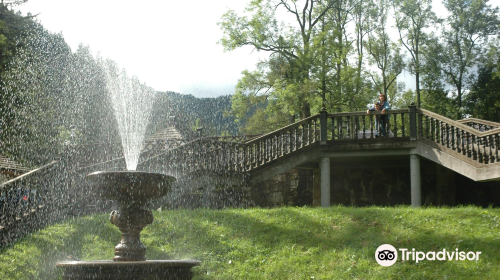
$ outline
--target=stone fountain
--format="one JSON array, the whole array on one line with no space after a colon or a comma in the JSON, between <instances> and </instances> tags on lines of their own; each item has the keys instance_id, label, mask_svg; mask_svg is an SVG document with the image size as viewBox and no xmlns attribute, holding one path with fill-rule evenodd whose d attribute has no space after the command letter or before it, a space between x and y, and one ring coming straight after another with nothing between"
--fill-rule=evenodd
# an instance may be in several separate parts
<instances>
[{"instance_id":1,"label":"stone fountain","mask_svg":"<svg viewBox=\"0 0 500 280\"><path fill-rule=\"evenodd\" d=\"M153 222L153 213L146 207L149 201L163 197L168 193L171 184L176 178L162 174L134 171L137 165L150 111L155 94L154 90L139 82L137 78L129 78L124 70L120 71L115 62L109 60L102 63L107 79L107 87L118 125L128 171L101 171L92 173L86 176L91 183L91 191L107 199L117 200L120 209L111 211L110 222L119 228L122 234L121 242L115 247L115 255L112 261L80 261L60 262L55 265L63 270L65 279L192 279L191 267L199 265L200 261L188 260L146 260L146 249L140 240L140 233L144 227Z\"/></svg>"},{"instance_id":2,"label":"stone fountain","mask_svg":"<svg viewBox=\"0 0 500 280\"><path fill-rule=\"evenodd\" d=\"M69 261L57 263L57 267L62 268L64 272L63 279L176 279L192 279L191 267L199 265L200 261L188 260L153 260L147 261L145 255L146 249L140 240L140 233L144 227L153 222L153 213L145 206L150 200L159 198L167 194L175 178L163 174L133 171L114 171L110 172L100 171L89 174L87 178L91 181L91 189L104 198L115 200L119 203L119 209L111 211L110 222L119 228L122 234L121 242L115 247L115 256L112 261Z\"/></svg>"}]
</instances>

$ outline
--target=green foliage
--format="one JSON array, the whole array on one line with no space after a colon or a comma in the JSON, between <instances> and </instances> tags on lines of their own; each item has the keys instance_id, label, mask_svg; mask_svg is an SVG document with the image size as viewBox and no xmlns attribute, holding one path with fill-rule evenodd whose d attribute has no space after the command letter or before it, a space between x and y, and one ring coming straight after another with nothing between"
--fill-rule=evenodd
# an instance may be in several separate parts
<instances>
[{"instance_id":1,"label":"green foliage","mask_svg":"<svg viewBox=\"0 0 500 280\"><path fill-rule=\"evenodd\" d=\"M499 11L498 7L493 8L488 4L488 0L477 0L473 1L465 0L444 0L444 5L450 14L446 20L447 29L443 30L443 48L438 59L440 66L446 77L447 82L453 86L456 97L456 104L460 111L458 111L457 118L461 118L462 114L462 99L466 89L466 82L468 78L472 73L471 69L476 65L478 56L482 50L490 35L497 35L500 28L500 24Z\"/></svg>"},{"instance_id":2,"label":"green foliage","mask_svg":"<svg viewBox=\"0 0 500 280\"><path fill-rule=\"evenodd\" d=\"M268 133L268 132L276 130L289 124L290 120L289 115L281 114L278 112L265 109L261 108L257 108L255 112L246 120L246 125L242 128L241 132L245 135L252 135Z\"/></svg>"},{"instance_id":3,"label":"green foliage","mask_svg":"<svg viewBox=\"0 0 500 280\"><path fill-rule=\"evenodd\" d=\"M30 35L20 39L16 55L12 57L7 69L1 75L3 86L3 94L0 98L0 107L3 111L0 124L1 130L0 138L3 145L2 152L12 156L18 160L31 165L40 165L60 156L66 140L60 130L69 130L71 126L78 134L77 142L88 143L113 142L117 134L112 133L117 130L107 94L105 75L98 61L94 59L89 48L81 47L73 54L61 34L53 34L44 29L40 24L33 23L29 30Z\"/></svg>"},{"instance_id":4,"label":"green foliage","mask_svg":"<svg viewBox=\"0 0 500 280\"><path fill-rule=\"evenodd\" d=\"M303 100L299 106L292 106L294 113L299 112L303 118L310 115L310 107L307 98L311 93L302 88L302 83L308 83L312 66L312 57L317 50L314 46L315 29L319 21L324 17L326 12L331 8L332 4L328 2L323 6L321 2L311 1L306 1L302 10L289 1L282 1L276 6L282 11L287 13L296 18L296 23L300 28L290 24L278 23L276 16L276 11L273 1L254 1L249 4L246 11L250 14L251 18L238 16L234 11L228 11L223 17L219 25L224 32L224 37L219 41L228 51L245 45L249 45L257 50L269 52L271 56L269 60L263 62L257 78L254 83L249 83L250 76L248 72L244 73L248 78L241 84L249 86L250 90L260 85L260 90L265 81L272 90L268 93L272 95L276 90L287 89L281 95L289 93L291 89L286 87L291 84L297 85L299 91L294 91L295 97ZM319 5L313 7L314 3Z\"/></svg>"},{"instance_id":5,"label":"green foliage","mask_svg":"<svg viewBox=\"0 0 500 280\"><path fill-rule=\"evenodd\" d=\"M31 155L26 156L22 159L33 164L39 164L50 160L44 156L59 154L57 139L53 135L57 135L56 114L60 97L62 88L61 80L57 78L66 70L67 65L66 60L71 53L68 46L64 42L61 37L51 36L40 26L35 26L31 35L22 41L23 47L17 50L17 55L13 57L8 69L2 73L3 90L4 90L3 108L6 113L3 117L5 123L2 136L7 151L16 156L22 156L31 151Z\"/></svg>"},{"instance_id":6,"label":"green foliage","mask_svg":"<svg viewBox=\"0 0 500 280\"><path fill-rule=\"evenodd\" d=\"M421 108L420 85L420 78L422 63L422 46L426 44L426 41L431 35L427 33L429 28L440 22L440 21L432 10L432 0L394 0L393 3L395 14L396 26L398 30L401 44L408 50L410 57L409 69L412 74L415 74L415 78L417 106Z\"/></svg>"},{"instance_id":7,"label":"green foliage","mask_svg":"<svg viewBox=\"0 0 500 280\"><path fill-rule=\"evenodd\" d=\"M31 21L29 17L23 17L8 8L8 3L2 3L0 6L0 73L2 73L6 70L7 66L15 55L18 47L18 40L25 37Z\"/></svg>"},{"instance_id":8,"label":"green foliage","mask_svg":"<svg viewBox=\"0 0 500 280\"><path fill-rule=\"evenodd\" d=\"M500 277L500 248L499 244L500 210L471 207L414 209L409 207L386 208L382 207L353 208L341 207L318 208L286 208L265 209L182 210L154 212L155 221L142 231L141 239L147 248L146 259L198 259L202 264L194 269L194 279L401 279L407 278L426 279L495 279ZM0 251L0 279L61 279L61 272L56 270L55 262L69 260L112 260L113 248L120 240L120 234L117 228L110 224L106 214L80 218L51 226L37 232ZM374 253L378 246L389 243L397 248L414 248L418 251L476 251L482 252L478 261L422 261L418 263L400 260L391 267L382 267L375 262Z\"/></svg>"},{"instance_id":9,"label":"green foliage","mask_svg":"<svg viewBox=\"0 0 500 280\"><path fill-rule=\"evenodd\" d=\"M396 79L403 70L404 68L404 63L398 46L392 42L387 31L387 19L388 13L386 0L378 1L378 20L375 24L377 25L369 35L368 46L368 51L370 54L370 64L374 65L380 70L380 76L371 75L375 88L379 94L383 94L389 96L389 91L397 87Z\"/></svg>"},{"instance_id":10,"label":"green foliage","mask_svg":"<svg viewBox=\"0 0 500 280\"><path fill-rule=\"evenodd\" d=\"M415 100L418 106L451 118L461 117L465 111L472 112L469 107L464 108L462 101L465 92L472 90L466 82L474 78L474 67L479 65L478 56L490 36L496 34L500 25L498 9L490 6L486 0L469 1L459 0L448 0L443 3L450 13L446 19L437 18L430 0L355 1L306 1L298 2L283 0L277 1L251 1L243 17L230 10L222 18L220 25L225 34L220 42L228 51L248 44L257 50L271 53L269 60L261 62L257 71L251 73L245 70L238 86L229 115L235 116L242 131L262 131L261 127L275 128L270 123L270 116L285 115L276 121L302 118L319 111L324 106L329 112L362 110L377 93L386 93L389 101L399 107L410 103L409 96L402 96L405 86L395 80L405 67L415 76ZM494 80L481 68L481 82L474 82L474 95L471 99L478 105L474 114L487 116L491 119L497 110L494 93L488 89L485 80ZM401 46L394 44L386 32L390 3L393 9ZM276 16L278 12L291 15L297 22L280 23ZM347 28L350 22L355 22L355 41L346 35L352 32ZM401 48L409 54L407 66L401 53ZM379 70L370 72L367 61ZM436 32L443 21L445 27L441 33ZM301 16L310 16L309 21Z\"/></svg>"},{"instance_id":11,"label":"green foliage","mask_svg":"<svg viewBox=\"0 0 500 280\"><path fill-rule=\"evenodd\" d=\"M285 0L281 1L265 0L267 1L253 1L248 5L244 17L231 10L222 16L222 20L219 24L225 35L219 42L228 51L244 46L250 46L259 51L264 51L270 54L269 59L260 62L256 72L244 71L236 89L232 109L228 113L235 116L243 131L254 131L247 122L254 113L263 116L265 107L265 116L276 116L278 121L289 119L294 120L307 117L325 107L330 111L343 109L354 110L362 108L366 105L367 96L372 95L371 85L362 69L362 50L359 49L359 63L354 67L350 65L349 59L353 52L352 41L346 39L348 32L347 28L354 16L354 10L358 11L358 19L363 23L364 17L359 15L361 1L316 1L310 0L299 2ZM288 14L293 22L279 22L276 13ZM359 25L363 37L367 31L362 31L366 23ZM257 120L253 119L251 127L256 127ZM261 125L268 125L267 120L263 120Z\"/></svg>"},{"instance_id":12,"label":"green foliage","mask_svg":"<svg viewBox=\"0 0 500 280\"><path fill-rule=\"evenodd\" d=\"M470 91L465 100L466 113L470 114L473 117L498 122L500 122L500 41L497 40L495 43L491 44L488 50L482 59L483 63L479 66L477 78L473 83Z\"/></svg>"}]
</instances>

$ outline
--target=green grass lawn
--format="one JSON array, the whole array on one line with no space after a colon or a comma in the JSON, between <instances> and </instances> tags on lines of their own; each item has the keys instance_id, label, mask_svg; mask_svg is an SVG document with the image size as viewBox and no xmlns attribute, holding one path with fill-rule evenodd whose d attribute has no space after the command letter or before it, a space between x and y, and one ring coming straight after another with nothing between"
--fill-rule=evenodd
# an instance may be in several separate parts
<instances>
[{"instance_id":1,"label":"green grass lawn","mask_svg":"<svg viewBox=\"0 0 500 280\"><path fill-rule=\"evenodd\" d=\"M412 209L408 207L384 208L379 207L361 208L334 207L328 208L285 208L272 209L180 210L154 212L155 221L143 230L141 239L147 247L147 259L196 259L202 261L201 266L194 268L195 279L500 279L500 209L486 209L473 207ZM107 213L65 221L41 230L0 251L0 279L61 279L61 272L55 268L56 262L74 259L85 260L112 260L113 249L120 239L120 231L109 223ZM400 256L394 265L389 267L379 266L374 257L377 246L388 243L397 248L406 248L424 252L433 251L478 251L482 252L478 261L401 261Z\"/></svg>"}]
</instances>

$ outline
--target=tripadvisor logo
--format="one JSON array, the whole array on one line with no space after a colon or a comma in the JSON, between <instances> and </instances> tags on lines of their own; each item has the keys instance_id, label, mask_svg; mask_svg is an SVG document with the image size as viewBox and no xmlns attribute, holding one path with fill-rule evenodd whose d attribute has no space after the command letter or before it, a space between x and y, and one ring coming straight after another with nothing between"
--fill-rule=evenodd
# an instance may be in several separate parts
<instances>
[{"instance_id":1,"label":"tripadvisor logo","mask_svg":"<svg viewBox=\"0 0 500 280\"><path fill-rule=\"evenodd\" d=\"M392 266L397 260L397 250L392 245L388 244L384 244L380 246L376 250L375 254L375 258L378 263L383 266Z\"/></svg>"},{"instance_id":2,"label":"tripadvisor logo","mask_svg":"<svg viewBox=\"0 0 500 280\"><path fill-rule=\"evenodd\" d=\"M436 260L443 261L447 260L450 261L479 260L479 256L482 252L469 252L459 251L456 248L455 251L448 251L445 249L436 252L432 251L427 252L415 251L415 249L409 250L405 248L400 248L401 258L402 261L414 261L417 263L423 260L428 260L432 261ZM379 246L375 252L375 258L378 263L383 266L391 266L397 261L398 257L398 250L390 244L385 244L380 246Z\"/></svg>"}]
</instances>

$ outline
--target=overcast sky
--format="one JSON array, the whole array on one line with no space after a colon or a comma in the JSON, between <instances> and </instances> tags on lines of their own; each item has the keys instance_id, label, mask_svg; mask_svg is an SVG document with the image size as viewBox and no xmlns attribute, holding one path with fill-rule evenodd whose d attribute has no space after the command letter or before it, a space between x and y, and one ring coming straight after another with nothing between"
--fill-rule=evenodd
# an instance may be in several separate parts
<instances>
[{"instance_id":1,"label":"overcast sky","mask_svg":"<svg viewBox=\"0 0 500 280\"><path fill-rule=\"evenodd\" d=\"M137 76L140 80L158 91L174 91L203 97L234 93L234 86L241 75L243 69L255 69L255 65L262 53L253 52L250 47L224 53L222 46L216 43L223 35L217 23L228 9L242 11L247 1L223 0L210 1L206 0L177 1L155 0L132 1L128 0L93 0L79 1L57 0L30 0L26 4L16 7L24 13L40 14L37 17L45 28L55 33L61 32L74 52L80 44L88 45L94 53L99 52L102 57L114 60L131 75Z\"/></svg>"},{"instance_id":2,"label":"overcast sky","mask_svg":"<svg viewBox=\"0 0 500 280\"><path fill-rule=\"evenodd\" d=\"M37 18L47 29L55 33L61 32L74 52L80 44L89 45L95 54L99 53L104 58L110 58L126 69L128 74L137 76L142 82L159 91L174 91L201 97L210 97L234 93L234 86L241 75L241 71L246 69L253 70L260 57L265 58L266 54L253 51L251 47L246 47L225 53L222 46L216 43L222 36L222 32L217 24L225 12L230 9L236 10L241 15L244 7L251 0L195 0L185 1L151 0L134 1L128 0L92 0L80 1L58 0L30 0L18 8L24 13L38 14ZM407 88L414 89L414 77L405 71L398 80L403 81ZM434 10L441 15L445 11L439 0L433 0ZM494 6L498 6L497 1L488 1ZM397 32L392 38L398 39Z\"/></svg>"}]
</instances>

